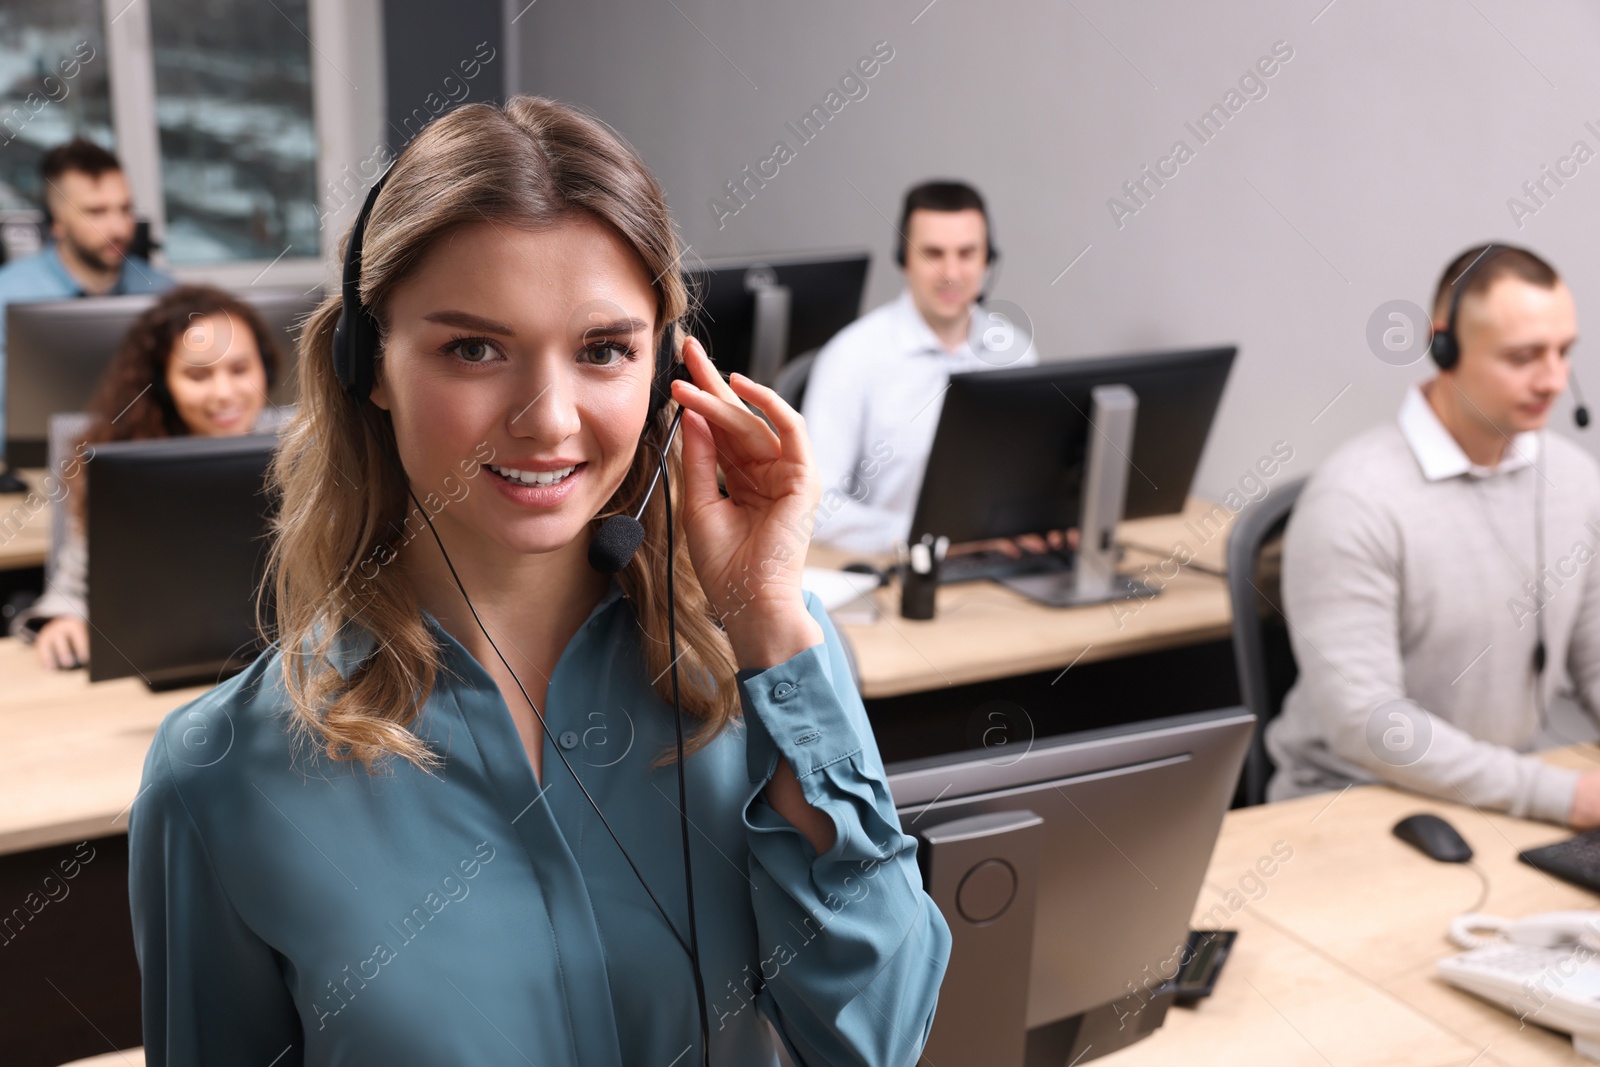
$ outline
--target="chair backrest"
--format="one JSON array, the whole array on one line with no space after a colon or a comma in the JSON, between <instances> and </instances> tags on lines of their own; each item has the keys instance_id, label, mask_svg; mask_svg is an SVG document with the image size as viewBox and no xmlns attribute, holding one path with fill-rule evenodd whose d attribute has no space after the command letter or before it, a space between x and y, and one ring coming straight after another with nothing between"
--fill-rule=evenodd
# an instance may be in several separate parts
<instances>
[{"instance_id":1,"label":"chair backrest","mask_svg":"<svg viewBox=\"0 0 1600 1067\"><path fill-rule=\"evenodd\" d=\"M75 450L77 441L86 433L91 424L91 415L82 412L50 414L47 421L47 469L57 480ZM69 532L69 510L64 496L52 509L49 547L46 568L47 577L53 582L57 578L56 565Z\"/></svg>"},{"instance_id":2,"label":"chair backrest","mask_svg":"<svg viewBox=\"0 0 1600 1067\"><path fill-rule=\"evenodd\" d=\"M1281 543L1282 534L1305 483L1303 478L1279 487L1262 499L1247 506L1232 529L1227 548L1227 575L1232 612L1232 634L1242 703L1256 715L1257 722L1245 765L1242 789L1245 805L1264 803L1267 780L1274 771L1264 745L1264 728L1278 713L1296 671L1281 605L1277 567L1267 574L1261 566L1265 550Z\"/></svg>"},{"instance_id":3,"label":"chair backrest","mask_svg":"<svg viewBox=\"0 0 1600 1067\"><path fill-rule=\"evenodd\" d=\"M779 371L773 386L774 391L798 412L801 408L812 367L819 350L812 350L801 354L785 363Z\"/></svg>"}]
</instances>

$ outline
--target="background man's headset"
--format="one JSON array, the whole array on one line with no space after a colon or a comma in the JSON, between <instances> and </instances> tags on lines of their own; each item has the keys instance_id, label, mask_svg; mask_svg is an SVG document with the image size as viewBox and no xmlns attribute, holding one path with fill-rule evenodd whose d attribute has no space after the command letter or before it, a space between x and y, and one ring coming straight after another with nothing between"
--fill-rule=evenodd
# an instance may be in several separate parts
<instances>
[{"instance_id":1,"label":"background man's headset","mask_svg":"<svg viewBox=\"0 0 1600 1067\"><path fill-rule=\"evenodd\" d=\"M658 482L663 487L666 519L666 580L678 781L678 798L688 920L687 939L679 931L559 745L549 746L569 773L691 962L698 1008L702 1064L710 1064L708 1013L698 943L684 765L684 734L677 665L678 653L675 623L674 529L667 455L684 414L681 406L674 416L665 444L657 453L657 468L635 515L614 515L604 520L593 535L588 554L589 565L603 573L616 573L628 566L646 534L640 520ZM358 409L370 401L379 344L379 325L360 297L360 274L364 233L369 216L390 172L385 172L369 193L352 230L343 267L342 307L332 340L332 359L337 380ZM675 324L667 323L656 350L646 433L670 398L671 380L689 377L683 361L676 359ZM541 712L482 622L426 510L418 501L407 479L407 493L425 522L474 621L538 719L543 732L550 733Z\"/></svg>"},{"instance_id":2,"label":"background man's headset","mask_svg":"<svg viewBox=\"0 0 1600 1067\"><path fill-rule=\"evenodd\" d=\"M1542 727L1549 731L1542 679L1548 655L1545 637L1543 577L1544 571L1544 473L1534 464L1535 573L1534 578L1536 644L1533 658L1536 704ZM1473 276L1491 260L1510 250L1511 246L1491 244L1454 280L1445 329L1433 333L1428 351L1441 371L1450 371L1460 363L1461 349L1457 333L1459 306ZM1573 415L1576 426L1581 430L1589 425L1590 415L1577 383L1575 374L1569 372L1569 380L1575 396L1576 404Z\"/></svg>"}]
</instances>

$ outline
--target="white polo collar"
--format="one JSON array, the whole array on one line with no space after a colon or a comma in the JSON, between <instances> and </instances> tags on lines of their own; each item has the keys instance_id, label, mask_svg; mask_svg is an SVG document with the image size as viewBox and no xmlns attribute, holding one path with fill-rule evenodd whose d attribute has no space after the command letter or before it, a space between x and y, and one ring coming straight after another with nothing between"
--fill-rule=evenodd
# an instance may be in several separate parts
<instances>
[{"instance_id":1,"label":"white polo collar","mask_svg":"<svg viewBox=\"0 0 1600 1067\"><path fill-rule=\"evenodd\" d=\"M1534 431L1524 431L1512 438L1498 466L1488 467L1473 463L1433 410L1419 384L1413 384L1406 393L1398 418L1401 431L1427 480L1438 481L1466 474L1481 478L1510 473L1535 463L1539 457L1540 435Z\"/></svg>"}]
</instances>

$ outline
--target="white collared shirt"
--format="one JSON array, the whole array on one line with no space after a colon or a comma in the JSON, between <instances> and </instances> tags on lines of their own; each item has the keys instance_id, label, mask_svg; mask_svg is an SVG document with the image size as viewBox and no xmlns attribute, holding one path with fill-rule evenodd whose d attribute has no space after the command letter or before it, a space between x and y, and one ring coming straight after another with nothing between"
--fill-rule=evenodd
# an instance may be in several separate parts
<instances>
[{"instance_id":1,"label":"white collared shirt","mask_svg":"<svg viewBox=\"0 0 1600 1067\"><path fill-rule=\"evenodd\" d=\"M1425 478L1432 482L1469 474L1480 479L1512 472L1535 463L1539 457L1540 435L1534 431L1524 431L1511 438L1499 464L1492 468L1472 462L1452 435L1439 419L1419 385L1414 384L1407 392L1398 417L1401 432L1418 462Z\"/></svg>"},{"instance_id":2,"label":"white collared shirt","mask_svg":"<svg viewBox=\"0 0 1600 1067\"><path fill-rule=\"evenodd\" d=\"M1037 364L1039 358L1028 333L995 310L974 306L968 338L955 353L944 349L905 289L895 301L879 306L840 332L821 350L811 372L802 408L824 488L812 536L817 542L863 553L887 552L896 540L907 538L951 373Z\"/></svg>"}]
</instances>

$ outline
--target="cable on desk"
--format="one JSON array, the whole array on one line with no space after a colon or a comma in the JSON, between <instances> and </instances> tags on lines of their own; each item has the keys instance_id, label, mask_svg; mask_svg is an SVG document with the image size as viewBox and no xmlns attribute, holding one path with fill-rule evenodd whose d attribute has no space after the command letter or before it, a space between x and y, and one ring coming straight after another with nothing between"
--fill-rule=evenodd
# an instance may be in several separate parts
<instances>
[{"instance_id":1,"label":"cable on desk","mask_svg":"<svg viewBox=\"0 0 1600 1067\"><path fill-rule=\"evenodd\" d=\"M1477 914L1486 902L1490 892L1490 881L1486 872L1475 862L1469 862L1464 865L1476 874L1482 883L1482 888L1478 899L1464 912L1468 914Z\"/></svg>"}]
</instances>

